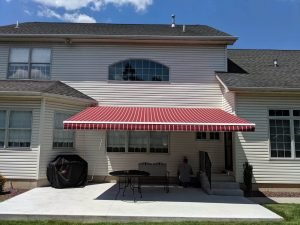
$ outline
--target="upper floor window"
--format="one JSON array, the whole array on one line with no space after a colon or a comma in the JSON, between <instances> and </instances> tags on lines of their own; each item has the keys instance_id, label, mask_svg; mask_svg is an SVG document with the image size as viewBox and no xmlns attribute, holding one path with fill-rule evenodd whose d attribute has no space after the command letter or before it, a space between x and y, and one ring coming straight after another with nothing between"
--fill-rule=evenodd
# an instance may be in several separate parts
<instances>
[{"instance_id":1,"label":"upper floor window","mask_svg":"<svg viewBox=\"0 0 300 225\"><path fill-rule=\"evenodd\" d=\"M113 80L134 81L169 81L169 68L166 66L156 62L149 60L135 59L131 59L133 60L127 60L119 62L114 64L109 67L109 80Z\"/></svg>"},{"instance_id":2,"label":"upper floor window","mask_svg":"<svg viewBox=\"0 0 300 225\"><path fill-rule=\"evenodd\" d=\"M51 54L51 50L48 48L11 48L10 51L8 70L8 79L32 79L41 80L50 79L50 72Z\"/></svg>"}]
</instances>

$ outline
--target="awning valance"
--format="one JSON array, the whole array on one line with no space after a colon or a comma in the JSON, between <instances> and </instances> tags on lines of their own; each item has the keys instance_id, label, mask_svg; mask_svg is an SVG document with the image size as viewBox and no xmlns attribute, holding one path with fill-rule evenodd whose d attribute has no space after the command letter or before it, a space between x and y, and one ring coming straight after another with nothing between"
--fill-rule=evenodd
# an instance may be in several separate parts
<instances>
[{"instance_id":1,"label":"awning valance","mask_svg":"<svg viewBox=\"0 0 300 225\"><path fill-rule=\"evenodd\" d=\"M130 107L108 106L99 106L95 107L90 107L64 121L64 129L85 129L108 130L129 130L152 131L218 131L222 132L231 131L254 131L256 125L236 116L228 113L220 109L214 108L182 108L142 107Z\"/></svg>"}]
</instances>

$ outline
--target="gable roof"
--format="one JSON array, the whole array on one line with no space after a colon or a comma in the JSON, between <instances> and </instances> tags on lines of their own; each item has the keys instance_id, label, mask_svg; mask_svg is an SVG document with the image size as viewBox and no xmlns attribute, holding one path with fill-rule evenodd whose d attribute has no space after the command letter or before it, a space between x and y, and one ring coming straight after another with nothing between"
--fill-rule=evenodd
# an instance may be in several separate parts
<instances>
[{"instance_id":1,"label":"gable roof","mask_svg":"<svg viewBox=\"0 0 300 225\"><path fill-rule=\"evenodd\" d=\"M84 34L103 35L138 35L179 36L232 36L221 31L205 25L186 25L186 30L184 33L182 30L182 26L178 25L172 29L170 25L158 24L116 24L94 23L70 23L48 22L28 22L19 24L19 28L15 28L15 24L0 27L0 34L79 34L86 35Z\"/></svg>"},{"instance_id":2,"label":"gable roof","mask_svg":"<svg viewBox=\"0 0 300 225\"><path fill-rule=\"evenodd\" d=\"M42 93L58 95L69 97L78 98L86 100L97 101L92 98L73 88L59 81L46 81L26 80L0 80L0 93L3 92L12 92L14 93L19 92L20 94L25 93Z\"/></svg>"},{"instance_id":3,"label":"gable roof","mask_svg":"<svg viewBox=\"0 0 300 225\"><path fill-rule=\"evenodd\" d=\"M228 72L216 72L218 79L230 90L257 90L259 89L265 91L277 90L288 91L300 91L300 50L254 50L232 49L228 51ZM279 66L275 67L273 62L276 58Z\"/></svg>"},{"instance_id":4,"label":"gable roof","mask_svg":"<svg viewBox=\"0 0 300 225\"><path fill-rule=\"evenodd\" d=\"M24 23L20 23L17 29L15 24L4 26L0 26L0 37L55 37L63 37L61 36L72 38L85 38L124 37L131 37L140 38L145 37L160 38L165 37L182 39L187 38L199 38L222 39L234 42L237 38L226 33L205 25L185 25L185 32L183 32L183 25L177 25L173 29L171 25L161 24L116 24L94 23L72 23L50 22L28 22Z\"/></svg>"}]
</instances>

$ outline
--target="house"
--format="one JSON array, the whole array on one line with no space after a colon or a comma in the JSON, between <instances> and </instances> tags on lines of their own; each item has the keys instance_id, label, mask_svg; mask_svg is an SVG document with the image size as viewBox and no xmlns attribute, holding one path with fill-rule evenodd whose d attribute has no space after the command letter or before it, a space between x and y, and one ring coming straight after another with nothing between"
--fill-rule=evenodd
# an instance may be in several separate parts
<instances>
[{"instance_id":1,"label":"house","mask_svg":"<svg viewBox=\"0 0 300 225\"><path fill-rule=\"evenodd\" d=\"M16 185L33 187L47 184L46 171L47 164L58 154L78 154L89 163L89 175L102 182L112 170L136 169L140 162L165 162L172 177L176 177L177 168L183 157L187 157L195 172L199 171L199 151L207 152L212 163L213 176L228 170L236 182L243 183L243 165L247 160L254 168L253 182L260 186L300 186L300 104L300 51L254 50L231 50L226 47L233 44L238 38L205 25L102 24L42 23L24 23L0 27L0 172Z\"/></svg>"}]
</instances>

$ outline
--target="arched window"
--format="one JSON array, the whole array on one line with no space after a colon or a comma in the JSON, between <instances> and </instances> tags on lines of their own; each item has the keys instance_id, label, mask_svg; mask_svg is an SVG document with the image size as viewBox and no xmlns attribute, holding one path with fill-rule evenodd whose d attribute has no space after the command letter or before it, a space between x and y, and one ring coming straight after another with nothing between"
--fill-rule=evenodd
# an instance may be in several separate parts
<instances>
[{"instance_id":1,"label":"arched window","mask_svg":"<svg viewBox=\"0 0 300 225\"><path fill-rule=\"evenodd\" d=\"M126 60L113 64L109 67L109 80L114 80L135 81L169 81L169 69L168 67L156 62L150 60L138 59L129 59L131 60Z\"/></svg>"}]
</instances>

